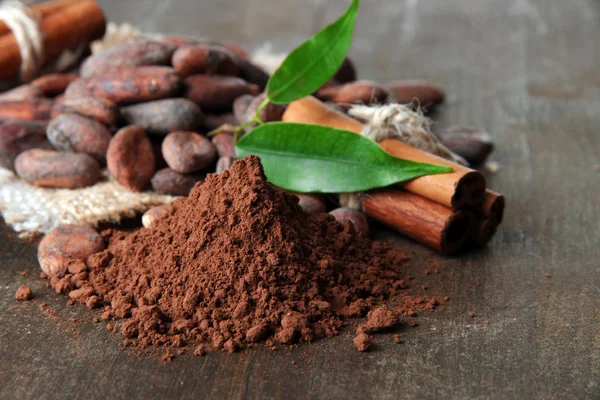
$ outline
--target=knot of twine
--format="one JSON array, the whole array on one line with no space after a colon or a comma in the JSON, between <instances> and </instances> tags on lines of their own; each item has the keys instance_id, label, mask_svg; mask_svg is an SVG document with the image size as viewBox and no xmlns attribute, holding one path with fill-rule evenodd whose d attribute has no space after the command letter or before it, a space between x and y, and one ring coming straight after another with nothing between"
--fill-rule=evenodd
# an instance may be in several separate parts
<instances>
[{"instance_id":1,"label":"knot of twine","mask_svg":"<svg viewBox=\"0 0 600 400\"><path fill-rule=\"evenodd\" d=\"M41 69L44 63L43 35L39 26L39 20L29 7L17 0L6 0L0 6L0 18L12 32L18 44L22 60L21 65L21 79L26 82L34 78Z\"/></svg>"},{"instance_id":2,"label":"knot of twine","mask_svg":"<svg viewBox=\"0 0 600 400\"><path fill-rule=\"evenodd\" d=\"M456 154L442 144L438 138L432 133L430 120L422 114L421 110L413 111L410 106L399 104L390 104L381 106L371 106L355 105L347 111L349 115L366 123L360 134L376 142L391 138L399 140L412 146L465 166L469 164L462 157ZM349 208L360 209L360 202L365 193L360 192L356 193L346 193L340 194L340 206Z\"/></svg>"}]
</instances>

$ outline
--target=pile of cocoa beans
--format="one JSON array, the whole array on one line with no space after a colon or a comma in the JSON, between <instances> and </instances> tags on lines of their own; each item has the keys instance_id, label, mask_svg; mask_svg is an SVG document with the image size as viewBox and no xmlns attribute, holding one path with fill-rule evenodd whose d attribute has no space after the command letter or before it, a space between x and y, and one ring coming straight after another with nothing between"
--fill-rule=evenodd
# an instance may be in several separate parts
<instances>
[{"instance_id":1,"label":"pile of cocoa beans","mask_svg":"<svg viewBox=\"0 0 600 400\"><path fill-rule=\"evenodd\" d=\"M174 37L161 39L133 38L84 60L77 73L49 74L0 95L0 166L14 170L19 177L31 184L42 187L75 189L92 185L102 178L101 171L105 165L113 179L121 185L135 191L151 188L161 194L184 196L209 172L221 172L227 169L236 158L231 130L224 129L212 138L205 137L206 133L224 125L241 125L251 120L265 97L263 91L270 75L250 60L247 52L238 45ZM351 104L413 103L430 110L444 101L445 95L442 89L428 82L419 80L396 81L384 86L371 81L357 80L356 70L350 59L346 59L336 75L313 95L344 111ZM456 128L449 131L447 145L462 155L460 147L469 142L469 158L473 159L472 138L481 136L479 132ZM320 195L299 195L301 205L308 213L326 212L325 201ZM264 122L279 121L286 107L270 103L260 114ZM353 219L356 230L369 230L364 217L348 210L338 212L340 220ZM151 213L144 219L148 222L154 220Z\"/></svg>"}]
</instances>

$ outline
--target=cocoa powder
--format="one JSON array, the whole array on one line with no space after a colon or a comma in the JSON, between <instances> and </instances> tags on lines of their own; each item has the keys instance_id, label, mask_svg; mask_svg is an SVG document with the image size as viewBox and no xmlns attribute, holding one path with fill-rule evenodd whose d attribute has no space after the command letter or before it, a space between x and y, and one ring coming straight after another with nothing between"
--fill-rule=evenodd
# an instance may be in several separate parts
<instances>
[{"instance_id":1,"label":"cocoa powder","mask_svg":"<svg viewBox=\"0 0 600 400\"><path fill-rule=\"evenodd\" d=\"M363 316L383 301L399 293L405 286L402 276L402 265L407 258L404 252L356 233L351 224L341 225L329 214L310 215L303 212L296 196L267 183L258 157L250 156L236 162L229 171L209 175L205 181L196 185L189 197L175 201L152 228L144 228L130 234L114 231L104 232L109 244L106 250L88 258L88 270L74 279L72 273L51 281L53 286L69 287L65 282L73 283L79 291L72 297L83 304L92 296L97 296L97 306L104 306L103 319L120 320L120 330L127 338L125 344L138 346L157 345L180 346L205 344L213 348L231 351L264 341L284 343L309 342L318 338L335 335L348 318Z\"/></svg>"}]
</instances>

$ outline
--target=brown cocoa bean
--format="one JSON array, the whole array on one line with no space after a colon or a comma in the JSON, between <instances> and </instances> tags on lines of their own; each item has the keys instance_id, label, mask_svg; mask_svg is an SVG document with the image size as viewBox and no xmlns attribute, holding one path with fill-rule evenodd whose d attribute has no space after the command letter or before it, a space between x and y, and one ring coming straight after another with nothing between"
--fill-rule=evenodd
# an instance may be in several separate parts
<instances>
[{"instance_id":1,"label":"brown cocoa bean","mask_svg":"<svg viewBox=\"0 0 600 400\"><path fill-rule=\"evenodd\" d=\"M69 98L65 97L62 101L56 103L52 110L52 117L64 113L75 113L95 120L107 126L115 126L119 123L120 116L118 108L115 103L107 99L88 96L90 97Z\"/></svg>"},{"instance_id":2,"label":"brown cocoa bean","mask_svg":"<svg viewBox=\"0 0 600 400\"><path fill-rule=\"evenodd\" d=\"M223 44L223 46L230 50L230 51L236 55L241 58L248 59L250 58L250 53L244 48L238 44L232 42L228 42Z\"/></svg>"},{"instance_id":3,"label":"brown cocoa bean","mask_svg":"<svg viewBox=\"0 0 600 400\"><path fill-rule=\"evenodd\" d=\"M148 134L161 135L165 135L173 131L183 131L196 130L204 123L204 115L198 106L189 100L181 98L175 99L166 99L143 103L121 108L121 114L124 120L129 124L133 124L141 126Z\"/></svg>"},{"instance_id":4,"label":"brown cocoa bean","mask_svg":"<svg viewBox=\"0 0 600 400\"><path fill-rule=\"evenodd\" d=\"M142 216L142 225L146 228L150 228L157 223L157 222L168 214L170 208L168 204L153 207L146 211Z\"/></svg>"},{"instance_id":5,"label":"brown cocoa bean","mask_svg":"<svg viewBox=\"0 0 600 400\"><path fill-rule=\"evenodd\" d=\"M353 63L350 58L346 57L338 70L332 79L338 83L342 84L354 81L357 79L357 75L355 67Z\"/></svg>"},{"instance_id":6,"label":"brown cocoa bean","mask_svg":"<svg viewBox=\"0 0 600 400\"><path fill-rule=\"evenodd\" d=\"M99 180L100 176L100 166L96 160L90 156L84 153L71 153L40 149L30 149L17 156L15 160L15 170L18 176L29 183L40 187L63 188L73 189L91 186Z\"/></svg>"},{"instance_id":7,"label":"brown cocoa bean","mask_svg":"<svg viewBox=\"0 0 600 400\"><path fill-rule=\"evenodd\" d=\"M205 114L205 118L204 125L207 130L211 131L220 127L226 124L232 125L237 125L237 121L233 113L229 112L228 113L216 114Z\"/></svg>"},{"instance_id":8,"label":"brown cocoa bean","mask_svg":"<svg viewBox=\"0 0 600 400\"><path fill-rule=\"evenodd\" d=\"M192 174L183 174L168 168L164 168L155 173L151 180L153 190L158 193L176 196L188 196L190 192L197 182L201 181L205 178L205 174L196 173Z\"/></svg>"},{"instance_id":9,"label":"brown cocoa bean","mask_svg":"<svg viewBox=\"0 0 600 400\"><path fill-rule=\"evenodd\" d=\"M43 238L38 247L38 261L43 272L50 276L63 277L67 272L70 265L85 263L88 257L103 250L105 246L104 240L95 230L88 226L83 225L66 224L57 226L53 229Z\"/></svg>"},{"instance_id":10,"label":"brown cocoa bean","mask_svg":"<svg viewBox=\"0 0 600 400\"><path fill-rule=\"evenodd\" d=\"M62 114L51 120L48 125L47 134L48 139L53 146L58 150L80 153L87 153L102 163L104 163L107 149L112 136L106 127L95 120L76 114Z\"/></svg>"},{"instance_id":11,"label":"brown cocoa bean","mask_svg":"<svg viewBox=\"0 0 600 400\"><path fill-rule=\"evenodd\" d=\"M215 146L206 138L196 133L180 131L181 132L173 132L166 136L162 144L162 154L170 168L181 173L186 173L198 171L210 167L215 161L217 157L217 152Z\"/></svg>"},{"instance_id":12,"label":"brown cocoa bean","mask_svg":"<svg viewBox=\"0 0 600 400\"><path fill-rule=\"evenodd\" d=\"M426 109L430 109L444 102L445 98L445 94L442 88L427 81L423 80L399 80L387 84L386 87L391 93L390 100L401 104L412 104L416 108L420 106Z\"/></svg>"},{"instance_id":13,"label":"brown cocoa bean","mask_svg":"<svg viewBox=\"0 0 600 400\"><path fill-rule=\"evenodd\" d=\"M249 107L256 96L249 94L245 94L236 98L232 104L233 114L237 122L237 124L241 125L247 123L252 119L254 115L249 112Z\"/></svg>"},{"instance_id":14,"label":"brown cocoa bean","mask_svg":"<svg viewBox=\"0 0 600 400\"><path fill-rule=\"evenodd\" d=\"M367 236L369 235L369 226L368 221L364 213L358 210L349 208L338 208L333 210L329 213L339 222L344 225L351 222L355 230Z\"/></svg>"},{"instance_id":15,"label":"brown cocoa bean","mask_svg":"<svg viewBox=\"0 0 600 400\"><path fill-rule=\"evenodd\" d=\"M144 188L150 181L155 172L155 158L151 143L141 126L132 125L120 129L110 141L107 153L107 166L110 173L114 178L117 183L131 190L138 191Z\"/></svg>"},{"instance_id":16,"label":"brown cocoa bean","mask_svg":"<svg viewBox=\"0 0 600 400\"><path fill-rule=\"evenodd\" d=\"M261 92L265 88L270 77L270 75L261 68L254 64L250 61L245 58L239 57L237 60L239 71L239 76L246 81L253 84L257 85Z\"/></svg>"},{"instance_id":17,"label":"brown cocoa bean","mask_svg":"<svg viewBox=\"0 0 600 400\"><path fill-rule=\"evenodd\" d=\"M212 142L216 149L219 156L222 157L226 157L226 156L236 158L234 139L233 138L233 134L229 132L224 132L216 135L212 137Z\"/></svg>"},{"instance_id":18,"label":"brown cocoa bean","mask_svg":"<svg viewBox=\"0 0 600 400\"><path fill-rule=\"evenodd\" d=\"M80 78L70 83L66 88L64 92L65 99L73 100L77 100L81 98L93 97L92 93L88 87L89 79L82 79Z\"/></svg>"},{"instance_id":19,"label":"brown cocoa bean","mask_svg":"<svg viewBox=\"0 0 600 400\"><path fill-rule=\"evenodd\" d=\"M299 202L298 203L305 213L313 215L317 214L326 213L326 207L325 202L323 196L317 194L303 193L291 192L299 198Z\"/></svg>"},{"instance_id":20,"label":"brown cocoa bean","mask_svg":"<svg viewBox=\"0 0 600 400\"><path fill-rule=\"evenodd\" d=\"M71 83L80 78L75 74L68 74L54 73L52 74L48 74L40 77L31 82L31 86L32 86L38 89L42 92L44 96L53 97L63 93L69 85Z\"/></svg>"},{"instance_id":21,"label":"brown cocoa bean","mask_svg":"<svg viewBox=\"0 0 600 400\"><path fill-rule=\"evenodd\" d=\"M206 44L192 44L179 47L174 53L172 59L172 64L182 77L185 77L196 74L208 74L229 75L236 76L238 73L238 68L236 58L232 52L223 47L213 46Z\"/></svg>"},{"instance_id":22,"label":"brown cocoa bean","mask_svg":"<svg viewBox=\"0 0 600 400\"><path fill-rule=\"evenodd\" d=\"M14 159L21 153L27 150L35 148L52 150L52 146L46 136L47 123L42 121L2 121L0 124L0 166L9 169L13 169L14 163Z\"/></svg>"},{"instance_id":23,"label":"brown cocoa bean","mask_svg":"<svg viewBox=\"0 0 600 400\"><path fill-rule=\"evenodd\" d=\"M173 44L162 41L153 40L145 38L133 38L90 57L83 63L80 70L81 76L85 78L95 76L126 67L150 66L159 65L169 65L172 55L176 48Z\"/></svg>"},{"instance_id":24,"label":"brown cocoa bean","mask_svg":"<svg viewBox=\"0 0 600 400\"><path fill-rule=\"evenodd\" d=\"M356 81L341 85L324 88L319 90L317 95L321 100L334 102L340 104L362 104L367 105L384 103L388 100L389 94L388 90L375 82L362 80L360 81Z\"/></svg>"},{"instance_id":25,"label":"brown cocoa bean","mask_svg":"<svg viewBox=\"0 0 600 400\"><path fill-rule=\"evenodd\" d=\"M285 111L286 107L283 105L273 103L269 103L261 112L259 118L264 122L272 122L281 121L283 114ZM252 119L256 113L258 109L266 99L266 94L264 92L253 98L248 107L245 114L249 114Z\"/></svg>"},{"instance_id":26,"label":"brown cocoa bean","mask_svg":"<svg viewBox=\"0 0 600 400\"><path fill-rule=\"evenodd\" d=\"M50 112L54 102L52 100L40 98L40 99L27 100L5 101L0 101L0 120L48 120L50 117Z\"/></svg>"},{"instance_id":27,"label":"brown cocoa bean","mask_svg":"<svg viewBox=\"0 0 600 400\"><path fill-rule=\"evenodd\" d=\"M0 101L10 101L27 100L31 100L43 97L42 91L28 84L25 84L0 94Z\"/></svg>"},{"instance_id":28,"label":"brown cocoa bean","mask_svg":"<svg viewBox=\"0 0 600 400\"><path fill-rule=\"evenodd\" d=\"M235 160L235 158L230 156L223 156L218 159L216 166L215 173L219 174L224 171L229 169L231 167Z\"/></svg>"},{"instance_id":29,"label":"brown cocoa bean","mask_svg":"<svg viewBox=\"0 0 600 400\"><path fill-rule=\"evenodd\" d=\"M244 94L258 94L259 89L255 84L250 84L242 79L230 76L206 75L191 75L184 80L187 87L186 97L196 103L204 110L219 111L230 110L235 99Z\"/></svg>"},{"instance_id":30,"label":"brown cocoa bean","mask_svg":"<svg viewBox=\"0 0 600 400\"><path fill-rule=\"evenodd\" d=\"M472 127L452 126L439 131L437 134L443 144L455 153L466 159L471 165L476 166L483 164L494 149L494 145L490 135L486 132L484 132Z\"/></svg>"},{"instance_id":31,"label":"brown cocoa bean","mask_svg":"<svg viewBox=\"0 0 600 400\"><path fill-rule=\"evenodd\" d=\"M126 68L112 71L105 74L96 76L90 79L88 84L88 88L94 96L106 98L120 104L136 103L161 99L176 96L181 90L181 81L179 76L174 69L169 67L155 66L144 66L146 67Z\"/></svg>"}]
</instances>

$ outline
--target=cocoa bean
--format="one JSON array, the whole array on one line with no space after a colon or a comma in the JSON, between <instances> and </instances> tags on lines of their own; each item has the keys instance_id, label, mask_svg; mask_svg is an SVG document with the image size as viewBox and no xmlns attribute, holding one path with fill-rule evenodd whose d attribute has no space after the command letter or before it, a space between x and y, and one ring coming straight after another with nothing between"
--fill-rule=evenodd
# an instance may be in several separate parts
<instances>
[{"instance_id":1,"label":"cocoa bean","mask_svg":"<svg viewBox=\"0 0 600 400\"><path fill-rule=\"evenodd\" d=\"M270 77L270 75L261 68L254 64L250 61L245 58L238 57L237 62L239 70L239 76L246 81L253 84L257 85L260 89L260 91L264 90Z\"/></svg>"},{"instance_id":2,"label":"cocoa bean","mask_svg":"<svg viewBox=\"0 0 600 400\"><path fill-rule=\"evenodd\" d=\"M166 194L176 196L188 196L190 192L197 182L202 181L206 175L197 173L193 174L183 174L168 168L164 168L155 173L151 180L152 187L155 192L162 194Z\"/></svg>"},{"instance_id":3,"label":"cocoa bean","mask_svg":"<svg viewBox=\"0 0 600 400\"><path fill-rule=\"evenodd\" d=\"M43 272L52 277L53 276L61 277L65 275L71 265L85 263L88 257L103 250L105 246L104 240L95 230L88 226L82 225L65 224L57 226L53 229L43 238L38 247L38 261Z\"/></svg>"},{"instance_id":4,"label":"cocoa bean","mask_svg":"<svg viewBox=\"0 0 600 400\"><path fill-rule=\"evenodd\" d=\"M323 196L316 194L299 193L295 192L291 192L299 198L299 202L298 203L305 213L313 215L316 214L326 213L326 207L325 202Z\"/></svg>"},{"instance_id":5,"label":"cocoa bean","mask_svg":"<svg viewBox=\"0 0 600 400\"><path fill-rule=\"evenodd\" d=\"M129 124L133 124L141 126L148 134L161 135L165 135L173 131L179 131L196 130L204 123L204 115L198 106L189 100L180 98L153 101L121 108L121 114L124 120Z\"/></svg>"},{"instance_id":6,"label":"cocoa bean","mask_svg":"<svg viewBox=\"0 0 600 400\"><path fill-rule=\"evenodd\" d=\"M264 107L260 114L261 121L266 122L270 122L281 121L283 114L285 111L286 107L282 105L273 103L269 103L266 107ZM264 92L253 98L248 107L245 114L249 114L252 119L261 105L266 99L266 94Z\"/></svg>"},{"instance_id":7,"label":"cocoa bean","mask_svg":"<svg viewBox=\"0 0 600 400\"><path fill-rule=\"evenodd\" d=\"M216 135L212 137L212 142L216 149L219 156L222 157L226 157L226 156L236 158L234 139L233 138L233 134L229 132L224 132Z\"/></svg>"},{"instance_id":8,"label":"cocoa bean","mask_svg":"<svg viewBox=\"0 0 600 400\"><path fill-rule=\"evenodd\" d=\"M204 125L207 130L211 131L220 127L226 124L233 125L237 125L237 121L233 113L229 112L228 113L216 114L205 114L205 118Z\"/></svg>"},{"instance_id":9,"label":"cocoa bean","mask_svg":"<svg viewBox=\"0 0 600 400\"><path fill-rule=\"evenodd\" d=\"M53 146L58 150L80 153L87 153L102 163L104 163L107 149L112 136L106 127L95 120L76 114L71 113L69 114L62 114L51 120L48 125L47 134L48 139Z\"/></svg>"},{"instance_id":10,"label":"cocoa bean","mask_svg":"<svg viewBox=\"0 0 600 400\"><path fill-rule=\"evenodd\" d=\"M342 84L354 81L357 79L357 75L355 67L353 63L350 58L346 57L338 70L332 79L338 83Z\"/></svg>"},{"instance_id":11,"label":"cocoa bean","mask_svg":"<svg viewBox=\"0 0 600 400\"><path fill-rule=\"evenodd\" d=\"M131 190L138 191L144 188L150 181L155 172L155 158L151 143L141 126L132 125L120 129L110 141L107 153L107 166L110 173L114 178L117 183Z\"/></svg>"},{"instance_id":12,"label":"cocoa bean","mask_svg":"<svg viewBox=\"0 0 600 400\"><path fill-rule=\"evenodd\" d=\"M413 104L413 107L417 108L419 106L429 110L444 102L445 98L445 94L442 88L427 81L423 80L398 80L385 85L391 94L390 100L402 104Z\"/></svg>"},{"instance_id":13,"label":"cocoa bean","mask_svg":"<svg viewBox=\"0 0 600 400\"><path fill-rule=\"evenodd\" d=\"M343 85L327 87L319 90L317 94L320 99L324 101L329 101L340 104L361 104L368 105L385 103L389 97L389 93L387 89L375 82L362 80L348 83Z\"/></svg>"},{"instance_id":14,"label":"cocoa bean","mask_svg":"<svg viewBox=\"0 0 600 400\"><path fill-rule=\"evenodd\" d=\"M206 138L196 133L180 131L181 132L173 132L166 136L162 144L162 153L169 167L174 170L181 173L186 173L198 171L210 167L215 161L217 157L217 152L215 146Z\"/></svg>"},{"instance_id":15,"label":"cocoa bean","mask_svg":"<svg viewBox=\"0 0 600 400\"><path fill-rule=\"evenodd\" d=\"M133 38L90 57L83 63L80 70L81 76L85 78L104 74L107 72L117 70L126 67L131 67L161 65L169 65L172 55L176 48L173 44L162 41L153 40L145 38Z\"/></svg>"},{"instance_id":16,"label":"cocoa bean","mask_svg":"<svg viewBox=\"0 0 600 400\"><path fill-rule=\"evenodd\" d=\"M250 84L242 79L230 76L206 75L191 75L184 80L187 87L186 97L196 103L204 110L219 111L230 110L235 99L244 94L258 94L259 89L255 84Z\"/></svg>"},{"instance_id":17,"label":"cocoa bean","mask_svg":"<svg viewBox=\"0 0 600 400\"><path fill-rule=\"evenodd\" d=\"M157 222L168 214L170 208L168 204L153 207L146 211L142 216L142 225L146 228L150 228L157 223Z\"/></svg>"},{"instance_id":18,"label":"cocoa bean","mask_svg":"<svg viewBox=\"0 0 600 400\"><path fill-rule=\"evenodd\" d=\"M15 160L15 170L18 176L29 183L40 187L63 188L73 189L90 186L97 182L100 178L100 166L96 160L90 156L84 153L73 153L59 152L51 150L37 149L30 149L17 156Z\"/></svg>"},{"instance_id":19,"label":"cocoa bean","mask_svg":"<svg viewBox=\"0 0 600 400\"><path fill-rule=\"evenodd\" d=\"M361 233L368 237L369 233L369 226L368 221L364 213L358 210L349 208L338 208L333 210L329 213L339 222L344 225L350 222L353 226L356 231Z\"/></svg>"},{"instance_id":20,"label":"cocoa bean","mask_svg":"<svg viewBox=\"0 0 600 400\"><path fill-rule=\"evenodd\" d=\"M232 52L223 47L213 46L206 44L192 44L190 45L185 45L177 49L173 55L172 60L172 64L182 77L186 77L195 74L208 74L229 75L236 76L238 73L238 68L236 58Z\"/></svg>"},{"instance_id":21,"label":"cocoa bean","mask_svg":"<svg viewBox=\"0 0 600 400\"><path fill-rule=\"evenodd\" d=\"M62 101L56 103L52 110L52 117L64 113L75 113L95 120L107 126L115 126L118 124L120 117L119 111L115 103L107 99L88 96L90 97L69 98L65 97Z\"/></svg>"},{"instance_id":22,"label":"cocoa bean","mask_svg":"<svg viewBox=\"0 0 600 400\"><path fill-rule=\"evenodd\" d=\"M0 101L32 100L37 98L44 97L42 91L28 84L25 84L0 94Z\"/></svg>"},{"instance_id":23,"label":"cocoa bean","mask_svg":"<svg viewBox=\"0 0 600 400\"><path fill-rule=\"evenodd\" d=\"M494 149L494 145L490 135L487 133L471 127L452 126L439 131L437 134L443 144L455 153L466 159L471 165L476 166L483 164Z\"/></svg>"},{"instance_id":24,"label":"cocoa bean","mask_svg":"<svg viewBox=\"0 0 600 400\"><path fill-rule=\"evenodd\" d=\"M249 94L243 94L235 99L232 105L233 114L237 122L237 124L241 125L246 123L252 119L254 114L249 112L249 107L256 96Z\"/></svg>"},{"instance_id":25,"label":"cocoa bean","mask_svg":"<svg viewBox=\"0 0 600 400\"><path fill-rule=\"evenodd\" d=\"M223 156L218 159L216 166L215 172L218 174L229 169L231 167L235 160L235 158L230 156Z\"/></svg>"},{"instance_id":26,"label":"cocoa bean","mask_svg":"<svg viewBox=\"0 0 600 400\"><path fill-rule=\"evenodd\" d=\"M55 73L53 74L48 74L40 77L31 82L31 86L32 86L38 89L42 92L44 96L53 97L63 93L69 85L71 83L80 78L75 74L67 74Z\"/></svg>"},{"instance_id":27,"label":"cocoa bean","mask_svg":"<svg viewBox=\"0 0 600 400\"><path fill-rule=\"evenodd\" d=\"M119 104L135 103L161 99L175 96L181 91L181 81L179 76L174 69L169 67L153 66L144 66L146 67L126 68L112 71L105 74L96 76L90 79L88 84L88 88L94 96L104 97Z\"/></svg>"},{"instance_id":28,"label":"cocoa bean","mask_svg":"<svg viewBox=\"0 0 600 400\"><path fill-rule=\"evenodd\" d=\"M88 87L89 79L82 79L80 78L70 83L66 88L64 92L65 99L74 100L81 98L93 97L92 93Z\"/></svg>"},{"instance_id":29,"label":"cocoa bean","mask_svg":"<svg viewBox=\"0 0 600 400\"><path fill-rule=\"evenodd\" d=\"M250 53L244 48L238 44L236 43L231 42L227 42L222 45L237 56L244 59L249 59L250 57Z\"/></svg>"},{"instance_id":30,"label":"cocoa bean","mask_svg":"<svg viewBox=\"0 0 600 400\"><path fill-rule=\"evenodd\" d=\"M40 99L27 100L5 101L0 101L0 120L48 120L50 117L50 111L54 102L48 99L38 98Z\"/></svg>"},{"instance_id":31,"label":"cocoa bean","mask_svg":"<svg viewBox=\"0 0 600 400\"><path fill-rule=\"evenodd\" d=\"M0 124L0 166L9 169L13 169L14 159L21 153L27 150L35 148L46 149L50 150L53 147L47 139L46 134L47 123L40 121L2 121Z\"/></svg>"}]
</instances>

